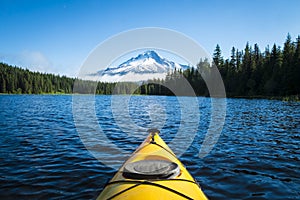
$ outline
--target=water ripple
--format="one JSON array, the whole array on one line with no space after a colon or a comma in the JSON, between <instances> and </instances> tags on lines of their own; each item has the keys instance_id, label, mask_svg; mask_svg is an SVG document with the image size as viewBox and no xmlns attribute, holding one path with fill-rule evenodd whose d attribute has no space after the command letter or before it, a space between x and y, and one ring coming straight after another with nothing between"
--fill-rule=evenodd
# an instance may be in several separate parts
<instances>
[{"instance_id":1,"label":"water ripple","mask_svg":"<svg viewBox=\"0 0 300 200\"><path fill-rule=\"evenodd\" d=\"M190 127L195 121L182 119L177 97L150 97L136 96L130 98L129 107L129 114L134 127L131 123L132 132L128 133L120 128L116 122L111 111L110 96L97 96L95 105L96 117L99 125L110 141L127 154L115 155L100 148L101 138L94 138L98 128L83 123L78 125L88 133L84 136L79 137L74 124L72 112L72 96L0 95L1 106L0 111L0 199L95 199L106 183L115 173L114 169L101 163L93 155L103 158L110 159L113 164L120 165L143 140L147 134L143 130L155 125L161 127L161 135L166 142L170 143L175 137L181 123L185 124L187 133L193 131ZM187 168L196 179L210 199L300 199L300 151L299 147L300 133L300 104L296 102L287 102L263 100L228 99L225 125L217 144L207 156L201 159L198 154L210 123L211 106L209 98L199 98L200 116L200 122L197 133L191 145L180 158ZM182 137L173 148L175 152L181 148L189 138ZM83 137L87 137L92 153L86 149L82 142ZM85 117L90 115L89 110L83 107L82 123L86 121ZM82 97L83 102L90 100L86 97Z\"/></svg>"}]
</instances>

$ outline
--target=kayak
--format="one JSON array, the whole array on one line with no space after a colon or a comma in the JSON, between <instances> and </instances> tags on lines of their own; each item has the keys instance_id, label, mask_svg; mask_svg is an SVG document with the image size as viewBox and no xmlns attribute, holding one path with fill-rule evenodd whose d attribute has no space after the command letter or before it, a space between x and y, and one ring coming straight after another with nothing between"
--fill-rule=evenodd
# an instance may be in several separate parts
<instances>
[{"instance_id":1,"label":"kayak","mask_svg":"<svg viewBox=\"0 0 300 200\"><path fill-rule=\"evenodd\" d=\"M152 199L207 199L207 198L200 188L198 184L179 160L173 152L162 139L159 135L159 131L156 129L150 129L148 137L145 140L119 169L114 176L106 185L97 199L113 199L117 200L120 199L124 200L131 199L129 200Z\"/></svg>"}]
</instances>

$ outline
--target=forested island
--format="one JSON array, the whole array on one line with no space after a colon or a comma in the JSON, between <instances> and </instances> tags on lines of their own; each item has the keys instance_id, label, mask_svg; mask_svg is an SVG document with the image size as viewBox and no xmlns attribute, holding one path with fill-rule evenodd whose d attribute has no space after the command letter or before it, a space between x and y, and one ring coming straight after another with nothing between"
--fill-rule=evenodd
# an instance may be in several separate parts
<instances>
[{"instance_id":1,"label":"forested island","mask_svg":"<svg viewBox=\"0 0 300 200\"><path fill-rule=\"evenodd\" d=\"M288 35L284 44L283 48L275 44L271 47L267 46L263 52L256 43L252 47L248 42L242 51L232 46L230 58L223 58L220 46L217 45L213 54L213 64L206 59L200 59L196 69L192 68L182 71L177 70L167 75L164 80L152 80L148 82L140 83L126 82L128 83L105 83L101 82L85 81L69 77L31 71L3 63L0 63L0 93L17 94L68 94L73 93L74 84L80 89L81 93L111 94L115 93L115 86L118 85L117 90L117 94L126 94L135 88L135 94L148 95L174 95L169 89L163 86L171 84L180 87L181 81L184 77L188 81L193 88L197 96L210 96L202 76L209 76L212 71L218 69L223 79L227 97L262 97L266 98L281 97L291 97L299 101L300 91L300 35L293 42L290 35Z\"/></svg>"}]
</instances>

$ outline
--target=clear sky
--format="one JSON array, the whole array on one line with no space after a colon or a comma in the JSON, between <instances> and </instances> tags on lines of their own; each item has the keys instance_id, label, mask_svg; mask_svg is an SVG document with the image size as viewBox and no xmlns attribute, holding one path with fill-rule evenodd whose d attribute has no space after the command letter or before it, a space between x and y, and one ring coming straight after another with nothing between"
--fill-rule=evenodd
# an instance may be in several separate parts
<instances>
[{"instance_id":1,"label":"clear sky","mask_svg":"<svg viewBox=\"0 0 300 200\"><path fill-rule=\"evenodd\" d=\"M78 0L0 0L0 23L1 27L0 40L0 61L32 70L71 76L76 76L81 65L92 50L101 42L114 35L127 30L145 27L158 27L172 29L182 33L192 38L205 48L211 55L217 43L220 45L224 56L228 58L232 46L242 50L248 40L250 44L258 43L262 51L268 45L275 43L282 46L289 32L294 40L300 33L300 0L218 0L138 0L134 1L126 0L102 0L98 1Z\"/></svg>"}]
</instances>

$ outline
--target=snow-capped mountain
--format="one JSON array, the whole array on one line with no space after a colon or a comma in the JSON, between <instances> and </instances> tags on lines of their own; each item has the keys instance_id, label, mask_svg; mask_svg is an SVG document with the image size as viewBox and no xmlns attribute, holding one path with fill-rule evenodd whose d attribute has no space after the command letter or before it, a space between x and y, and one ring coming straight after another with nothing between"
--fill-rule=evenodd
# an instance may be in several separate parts
<instances>
[{"instance_id":1,"label":"snow-capped mountain","mask_svg":"<svg viewBox=\"0 0 300 200\"><path fill-rule=\"evenodd\" d=\"M130 59L116 67L109 67L104 70L98 72L97 75L99 75L102 82L123 82L128 81L132 82L145 81L151 79L157 78L164 79L169 71L170 73L176 69L174 68L184 70L190 67L189 66L180 64L173 62L161 57L154 51L147 51L141 54L136 57Z\"/></svg>"}]
</instances>

